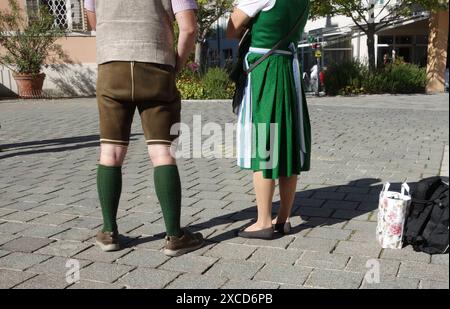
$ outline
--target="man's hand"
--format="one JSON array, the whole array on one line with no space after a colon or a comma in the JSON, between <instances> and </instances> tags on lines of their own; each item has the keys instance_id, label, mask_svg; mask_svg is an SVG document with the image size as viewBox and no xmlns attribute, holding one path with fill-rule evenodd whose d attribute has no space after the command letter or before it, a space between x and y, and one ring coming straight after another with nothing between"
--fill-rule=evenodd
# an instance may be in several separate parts
<instances>
[{"instance_id":1,"label":"man's hand","mask_svg":"<svg viewBox=\"0 0 450 309\"><path fill-rule=\"evenodd\" d=\"M176 65L175 69L178 74L185 65L189 56L193 50L195 44L197 32L197 20L196 15L194 10L186 10L180 12L176 14L176 18L179 28L179 34L177 52Z\"/></svg>"}]
</instances>

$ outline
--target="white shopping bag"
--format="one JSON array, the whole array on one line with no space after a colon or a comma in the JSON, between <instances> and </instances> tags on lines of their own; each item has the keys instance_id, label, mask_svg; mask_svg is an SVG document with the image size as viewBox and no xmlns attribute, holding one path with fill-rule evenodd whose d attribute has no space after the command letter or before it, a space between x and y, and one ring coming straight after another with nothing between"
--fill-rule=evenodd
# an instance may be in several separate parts
<instances>
[{"instance_id":1,"label":"white shopping bag","mask_svg":"<svg viewBox=\"0 0 450 309\"><path fill-rule=\"evenodd\" d=\"M411 202L410 189L407 183L403 183L400 192L389 191L390 183L386 183L383 188L380 194L378 212L378 222L376 232L377 239L382 248L401 249L403 245L403 235L404 227L409 206Z\"/></svg>"}]
</instances>

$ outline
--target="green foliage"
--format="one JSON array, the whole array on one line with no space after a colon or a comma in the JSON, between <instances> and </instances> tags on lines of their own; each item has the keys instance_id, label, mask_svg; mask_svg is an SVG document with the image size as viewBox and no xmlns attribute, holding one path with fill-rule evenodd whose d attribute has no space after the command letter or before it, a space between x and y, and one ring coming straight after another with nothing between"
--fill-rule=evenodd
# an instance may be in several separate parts
<instances>
[{"instance_id":1,"label":"green foliage","mask_svg":"<svg viewBox=\"0 0 450 309\"><path fill-rule=\"evenodd\" d=\"M234 91L234 85L229 81L228 76L225 70L218 68L212 68L203 76L201 76L196 65L191 63L177 76L177 87L181 94L182 99L192 100L211 99L228 99L232 98Z\"/></svg>"},{"instance_id":2,"label":"green foliage","mask_svg":"<svg viewBox=\"0 0 450 309\"><path fill-rule=\"evenodd\" d=\"M210 68L203 78L202 81L205 88L206 96L212 99L228 99L232 97L234 90L230 81L227 73L225 70L218 68Z\"/></svg>"},{"instance_id":3,"label":"green foliage","mask_svg":"<svg viewBox=\"0 0 450 309\"><path fill-rule=\"evenodd\" d=\"M325 87L327 94L332 96L340 94L345 95L358 94L362 91L361 86L362 88L361 82L366 71L367 71L364 65L357 61L348 61L338 64L331 64L328 68L326 72L324 81Z\"/></svg>"},{"instance_id":4,"label":"green foliage","mask_svg":"<svg viewBox=\"0 0 450 309\"><path fill-rule=\"evenodd\" d=\"M397 94L424 93L426 84L426 70L416 65L398 61L383 68L370 72L367 67L356 61L352 61L339 64L334 64L329 66L325 74L325 88L328 95L344 95L375 94L386 93Z\"/></svg>"},{"instance_id":5,"label":"green foliage","mask_svg":"<svg viewBox=\"0 0 450 309\"><path fill-rule=\"evenodd\" d=\"M366 93L391 93L400 94L421 93L425 92L426 83L427 81L425 68L418 67L417 65L400 62L389 65L373 73L368 74L363 81L363 86Z\"/></svg>"},{"instance_id":6,"label":"green foliage","mask_svg":"<svg viewBox=\"0 0 450 309\"><path fill-rule=\"evenodd\" d=\"M177 87L181 94L182 99L193 100L204 99L205 95L205 90L201 82L201 77L197 69L192 64L188 64L179 74L177 78Z\"/></svg>"},{"instance_id":7,"label":"green foliage","mask_svg":"<svg viewBox=\"0 0 450 309\"><path fill-rule=\"evenodd\" d=\"M203 42L209 34L212 28L212 26L216 21L233 7L233 0L197 0L198 7L197 14L198 23L199 27L198 36L198 42Z\"/></svg>"},{"instance_id":8,"label":"green foliage","mask_svg":"<svg viewBox=\"0 0 450 309\"><path fill-rule=\"evenodd\" d=\"M64 32L58 28L54 26L54 19L46 7L42 6L39 12L26 18L24 13L20 8L16 0L9 0L9 5L10 11L0 11L0 45L5 48L6 52L4 55L0 55L0 62L10 68L17 73L24 73L39 74L47 59L53 61L66 57L60 45L54 43L57 39L64 36Z\"/></svg>"}]
</instances>

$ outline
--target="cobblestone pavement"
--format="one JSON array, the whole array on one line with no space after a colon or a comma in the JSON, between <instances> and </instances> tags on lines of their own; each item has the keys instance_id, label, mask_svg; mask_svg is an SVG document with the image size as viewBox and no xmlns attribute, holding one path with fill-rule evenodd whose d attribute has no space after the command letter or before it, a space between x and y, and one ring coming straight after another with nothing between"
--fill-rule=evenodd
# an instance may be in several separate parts
<instances>
[{"instance_id":1,"label":"cobblestone pavement","mask_svg":"<svg viewBox=\"0 0 450 309\"><path fill-rule=\"evenodd\" d=\"M415 252L409 247L399 250L382 250L374 239L377 201L382 182L389 181L397 185L403 181L413 182L423 177L448 173L448 162L443 162L444 148L448 145L449 97L445 95L367 96L349 98L309 98L313 132L312 170L299 178L293 216L294 234L270 241L250 240L235 237L234 231L255 217L255 198L252 190L251 173L236 168L234 159L195 158L179 160L183 184L183 223L203 232L208 239L207 246L195 252L178 258L168 258L161 253L164 227L160 209L153 190L152 168L147 159L145 142L137 115L132 132L132 141L124 168L124 186L118 221L125 249L114 253L102 253L93 243L93 237L101 224L101 214L96 195L96 167L98 151L97 107L94 99L80 99L45 101L0 101L0 187L0 288L287 288L449 288L448 255L431 256ZM183 121L192 124L194 115L201 115L203 123L214 121L221 124L235 120L228 102L186 102L183 107ZM368 267L378 261L380 268L380 283L371 283L364 279ZM79 283L67 283L66 274L74 265L70 259L76 259L81 267ZM275 202L274 213L280 203Z\"/></svg>"}]
</instances>

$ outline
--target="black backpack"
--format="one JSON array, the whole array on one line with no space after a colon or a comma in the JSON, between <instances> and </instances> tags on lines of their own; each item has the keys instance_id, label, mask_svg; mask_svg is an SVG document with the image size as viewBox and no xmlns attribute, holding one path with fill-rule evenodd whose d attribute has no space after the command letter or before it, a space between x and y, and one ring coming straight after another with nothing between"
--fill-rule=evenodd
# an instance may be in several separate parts
<instances>
[{"instance_id":1,"label":"black backpack","mask_svg":"<svg viewBox=\"0 0 450 309\"><path fill-rule=\"evenodd\" d=\"M412 199L408 216L406 220L404 232L404 242L413 246L415 251L420 251L432 254L439 254L448 253L449 245L449 188L448 184L444 183L441 177L431 177L420 181L412 191Z\"/></svg>"}]
</instances>

